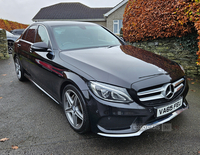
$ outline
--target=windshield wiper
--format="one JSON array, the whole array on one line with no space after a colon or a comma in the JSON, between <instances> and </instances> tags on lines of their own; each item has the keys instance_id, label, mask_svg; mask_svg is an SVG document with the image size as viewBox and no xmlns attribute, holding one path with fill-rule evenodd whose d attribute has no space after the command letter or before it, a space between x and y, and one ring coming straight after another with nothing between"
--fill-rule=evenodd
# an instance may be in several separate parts
<instances>
[{"instance_id":1,"label":"windshield wiper","mask_svg":"<svg viewBox=\"0 0 200 155\"><path fill-rule=\"evenodd\" d=\"M108 46L107 47L107 48L111 48L115 46L119 46L117 45L110 45Z\"/></svg>"}]
</instances>

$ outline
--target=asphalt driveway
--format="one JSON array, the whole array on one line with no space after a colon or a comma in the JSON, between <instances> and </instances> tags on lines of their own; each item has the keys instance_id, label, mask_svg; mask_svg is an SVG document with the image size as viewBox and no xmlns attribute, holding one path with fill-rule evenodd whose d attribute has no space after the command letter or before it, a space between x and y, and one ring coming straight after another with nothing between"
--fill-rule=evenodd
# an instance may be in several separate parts
<instances>
[{"instance_id":1,"label":"asphalt driveway","mask_svg":"<svg viewBox=\"0 0 200 155\"><path fill-rule=\"evenodd\" d=\"M140 137L124 138L107 138L96 135L92 133L88 133L84 135L79 135L72 130L67 122L62 108L53 101L29 81L25 82L19 82L15 74L12 58L7 59L9 60L0 60L0 140L4 138L10 138L0 143L0 155L24 154L59 155L65 154L69 155L80 154L93 154L97 155L116 154L129 154L134 155L140 154L144 155L147 154L166 155L189 154L193 155L200 154L200 82L195 80L189 79L190 90L187 98L190 108L190 109L186 111L166 124L145 132Z\"/></svg>"}]
</instances>

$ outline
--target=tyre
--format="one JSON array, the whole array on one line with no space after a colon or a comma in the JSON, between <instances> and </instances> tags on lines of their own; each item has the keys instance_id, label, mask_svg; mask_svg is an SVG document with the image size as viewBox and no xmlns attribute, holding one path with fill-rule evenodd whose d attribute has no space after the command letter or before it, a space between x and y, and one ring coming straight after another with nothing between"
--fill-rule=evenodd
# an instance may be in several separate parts
<instances>
[{"instance_id":1,"label":"tyre","mask_svg":"<svg viewBox=\"0 0 200 155\"><path fill-rule=\"evenodd\" d=\"M85 101L82 95L78 89L74 86L70 84L65 87L63 91L63 106L66 117L70 125L73 129L74 130L79 133L86 133L89 129L89 119L87 110Z\"/></svg>"},{"instance_id":2,"label":"tyre","mask_svg":"<svg viewBox=\"0 0 200 155\"><path fill-rule=\"evenodd\" d=\"M8 43L8 53L11 54L13 53L14 43L14 42L9 40Z\"/></svg>"},{"instance_id":3,"label":"tyre","mask_svg":"<svg viewBox=\"0 0 200 155\"><path fill-rule=\"evenodd\" d=\"M26 79L24 75L24 70L21 65L18 57L15 57L14 61L15 67L15 71L19 80L21 81L25 81Z\"/></svg>"}]
</instances>

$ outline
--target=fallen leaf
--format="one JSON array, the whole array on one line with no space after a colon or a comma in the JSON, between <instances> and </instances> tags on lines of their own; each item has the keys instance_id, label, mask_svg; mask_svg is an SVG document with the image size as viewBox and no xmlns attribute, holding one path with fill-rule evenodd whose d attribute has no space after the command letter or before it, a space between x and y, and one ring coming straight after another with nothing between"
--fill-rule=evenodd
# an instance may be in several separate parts
<instances>
[{"instance_id":1,"label":"fallen leaf","mask_svg":"<svg viewBox=\"0 0 200 155\"><path fill-rule=\"evenodd\" d=\"M200 154L200 151L198 151L198 154Z\"/></svg>"},{"instance_id":2,"label":"fallen leaf","mask_svg":"<svg viewBox=\"0 0 200 155\"><path fill-rule=\"evenodd\" d=\"M196 92L196 90L195 90L191 90L189 91Z\"/></svg>"},{"instance_id":3,"label":"fallen leaf","mask_svg":"<svg viewBox=\"0 0 200 155\"><path fill-rule=\"evenodd\" d=\"M2 76L6 76L8 74L2 74Z\"/></svg>"},{"instance_id":4,"label":"fallen leaf","mask_svg":"<svg viewBox=\"0 0 200 155\"><path fill-rule=\"evenodd\" d=\"M3 97L0 97L1 100Z\"/></svg>"},{"instance_id":5,"label":"fallen leaf","mask_svg":"<svg viewBox=\"0 0 200 155\"><path fill-rule=\"evenodd\" d=\"M193 82L190 84L195 84L195 82Z\"/></svg>"},{"instance_id":6,"label":"fallen leaf","mask_svg":"<svg viewBox=\"0 0 200 155\"><path fill-rule=\"evenodd\" d=\"M0 142L4 142L10 139L8 138L2 138L1 140L0 138Z\"/></svg>"},{"instance_id":7,"label":"fallen leaf","mask_svg":"<svg viewBox=\"0 0 200 155\"><path fill-rule=\"evenodd\" d=\"M12 146L12 149L16 150L17 148L18 150L18 146Z\"/></svg>"},{"instance_id":8,"label":"fallen leaf","mask_svg":"<svg viewBox=\"0 0 200 155\"><path fill-rule=\"evenodd\" d=\"M189 81L193 81L195 79L189 78L186 79Z\"/></svg>"}]
</instances>

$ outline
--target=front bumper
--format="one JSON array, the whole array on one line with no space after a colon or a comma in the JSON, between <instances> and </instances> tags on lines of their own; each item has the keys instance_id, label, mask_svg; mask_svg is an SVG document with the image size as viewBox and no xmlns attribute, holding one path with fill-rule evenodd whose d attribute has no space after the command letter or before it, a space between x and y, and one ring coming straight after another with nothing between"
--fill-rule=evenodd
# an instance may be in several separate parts
<instances>
[{"instance_id":1,"label":"front bumper","mask_svg":"<svg viewBox=\"0 0 200 155\"><path fill-rule=\"evenodd\" d=\"M165 123L169 121L184 111L188 109L188 106L184 108L182 108L176 111L164 118L148 124L142 126L139 131L135 132L135 133L119 134L116 133L116 134L102 133L100 132L96 134L107 137L129 137L138 136L142 133L147 130L155 127L161 124ZM99 127L102 131L106 132L103 128Z\"/></svg>"},{"instance_id":2,"label":"front bumper","mask_svg":"<svg viewBox=\"0 0 200 155\"><path fill-rule=\"evenodd\" d=\"M164 104L162 105L167 105L181 98L183 98L183 103L181 107L174 111L170 113L160 117L156 117L156 107L148 107L142 106L138 104L135 102L131 104L122 104L116 103L112 105L112 104L102 100L93 95L92 92L89 91L87 102L88 109L91 127L91 130L99 135L107 137L127 137L138 136L143 132L147 130L171 120L179 114L187 109L188 109L188 104L185 98L180 96L171 101Z\"/></svg>"}]
</instances>

